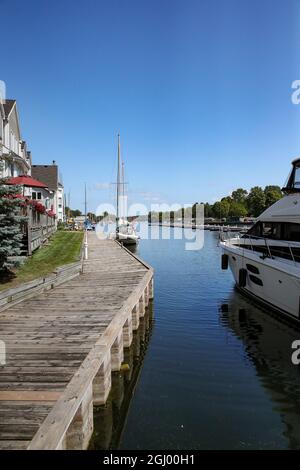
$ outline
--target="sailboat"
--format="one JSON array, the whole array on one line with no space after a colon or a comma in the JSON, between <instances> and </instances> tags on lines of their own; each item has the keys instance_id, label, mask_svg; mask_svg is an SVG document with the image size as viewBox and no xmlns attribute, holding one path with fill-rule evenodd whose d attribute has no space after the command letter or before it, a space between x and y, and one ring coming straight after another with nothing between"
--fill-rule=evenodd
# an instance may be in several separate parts
<instances>
[{"instance_id":1,"label":"sailboat","mask_svg":"<svg viewBox=\"0 0 300 470\"><path fill-rule=\"evenodd\" d=\"M120 136L118 133L118 155L117 178L117 205L116 228L116 239L124 245L135 245L138 243L139 237L136 233L133 224L127 220L127 214L126 216L127 208L125 190L124 167L124 162L122 162L122 174L121 171L121 163L120 140Z\"/></svg>"}]
</instances>

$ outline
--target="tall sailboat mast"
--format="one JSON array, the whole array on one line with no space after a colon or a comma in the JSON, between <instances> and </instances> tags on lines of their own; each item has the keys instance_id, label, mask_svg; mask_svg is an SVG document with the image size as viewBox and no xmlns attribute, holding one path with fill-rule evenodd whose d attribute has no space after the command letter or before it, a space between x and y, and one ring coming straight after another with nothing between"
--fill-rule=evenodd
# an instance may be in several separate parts
<instances>
[{"instance_id":1,"label":"tall sailboat mast","mask_svg":"<svg viewBox=\"0 0 300 470\"><path fill-rule=\"evenodd\" d=\"M122 160L122 210L121 215L123 220L126 220L125 207L125 180L124 167L124 163Z\"/></svg>"},{"instance_id":2,"label":"tall sailboat mast","mask_svg":"<svg viewBox=\"0 0 300 470\"><path fill-rule=\"evenodd\" d=\"M119 214L120 206L119 208L120 188L120 175L121 177L120 164L121 160L120 159L120 136L118 133L118 156L117 175L117 206L116 225L116 232L118 235L119 231L119 220L120 216Z\"/></svg>"}]
</instances>

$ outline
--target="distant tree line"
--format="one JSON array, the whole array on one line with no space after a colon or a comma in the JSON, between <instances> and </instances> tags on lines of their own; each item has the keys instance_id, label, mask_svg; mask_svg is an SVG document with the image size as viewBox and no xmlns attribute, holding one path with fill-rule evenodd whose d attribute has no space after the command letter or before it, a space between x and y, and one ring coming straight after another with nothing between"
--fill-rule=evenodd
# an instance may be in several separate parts
<instances>
[{"instance_id":1,"label":"distant tree line","mask_svg":"<svg viewBox=\"0 0 300 470\"><path fill-rule=\"evenodd\" d=\"M65 211L67 218L73 218L81 216L85 215L78 209L73 210L70 208L66 206L65 209ZM106 211L102 214L104 215L96 216L94 213L90 212L87 213L87 219L92 222L95 223L101 221L103 218L108 216L109 215Z\"/></svg>"},{"instance_id":2,"label":"distant tree line","mask_svg":"<svg viewBox=\"0 0 300 470\"><path fill-rule=\"evenodd\" d=\"M239 188L233 191L231 195L223 198L213 204L204 203L204 218L224 219L248 217L257 217L265 210L284 196L279 186L269 185L264 188L257 186L253 187L249 192L243 188ZM150 212L148 216L149 220L156 221L161 221L165 217L169 217L171 221L180 218L190 219L195 218L197 202L194 205L188 208L168 213L159 212Z\"/></svg>"},{"instance_id":3,"label":"distant tree line","mask_svg":"<svg viewBox=\"0 0 300 470\"><path fill-rule=\"evenodd\" d=\"M249 192L243 188L239 188L232 192L231 196L225 197L213 204L206 203L204 207L205 217L211 217L221 219L221 218L236 217L257 217L265 210L283 197L283 194L279 186L269 185L264 188L257 186L253 187Z\"/></svg>"},{"instance_id":4,"label":"distant tree line","mask_svg":"<svg viewBox=\"0 0 300 470\"><path fill-rule=\"evenodd\" d=\"M70 218L75 218L73 217L81 216L82 214L82 212L80 210L76 209L74 210L70 208L67 206L66 205L65 210L66 216Z\"/></svg>"}]
</instances>

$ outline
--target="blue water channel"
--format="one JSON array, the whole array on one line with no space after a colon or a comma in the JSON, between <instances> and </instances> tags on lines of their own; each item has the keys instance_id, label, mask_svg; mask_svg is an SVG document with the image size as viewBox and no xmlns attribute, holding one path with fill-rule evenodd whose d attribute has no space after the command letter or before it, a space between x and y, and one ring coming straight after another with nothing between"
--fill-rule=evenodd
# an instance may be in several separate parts
<instances>
[{"instance_id":1,"label":"blue water channel","mask_svg":"<svg viewBox=\"0 0 300 470\"><path fill-rule=\"evenodd\" d=\"M182 229L171 229L171 239L142 239L136 253L154 267L155 273L155 292L153 305L143 321L141 331L136 332L132 347L126 352L125 362L129 364L129 370L114 374L112 393L106 406L98 409L95 414L95 432L91 447L99 449L117 448L124 449L300 449L300 368L291 363L291 343L300 337L300 331L260 308L236 291L230 271L222 271L220 265L221 250L218 245L218 233L206 232L202 250L186 250L186 239L181 239Z\"/></svg>"}]
</instances>

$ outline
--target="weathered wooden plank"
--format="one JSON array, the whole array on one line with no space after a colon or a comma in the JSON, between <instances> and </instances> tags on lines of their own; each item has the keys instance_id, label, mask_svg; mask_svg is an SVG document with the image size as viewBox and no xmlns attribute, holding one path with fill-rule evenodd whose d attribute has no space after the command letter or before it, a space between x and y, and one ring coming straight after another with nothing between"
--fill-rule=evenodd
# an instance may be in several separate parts
<instances>
[{"instance_id":1,"label":"weathered wooden plank","mask_svg":"<svg viewBox=\"0 0 300 470\"><path fill-rule=\"evenodd\" d=\"M43 392L39 391L0 391L0 401L37 401L41 402L42 401L57 401L60 397L62 393L47 391Z\"/></svg>"},{"instance_id":2,"label":"weathered wooden plank","mask_svg":"<svg viewBox=\"0 0 300 470\"><path fill-rule=\"evenodd\" d=\"M0 440L0 449L3 450L26 450L28 445L31 442L28 440L3 440L5 441Z\"/></svg>"},{"instance_id":3,"label":"weathered wooden plank","mask_svg":"<svg viewBox=\"0 0 300 470\"><path fill-rule=\"evenodd\" d=\"M13 424L4 424L0 423L0 441L5 440L18 440L22 439L26 440L30 440L32 436L37 430L39 427L39 423L35 422L36 423L27 423L20 426Z\"/></svg>"}]
</instances>

